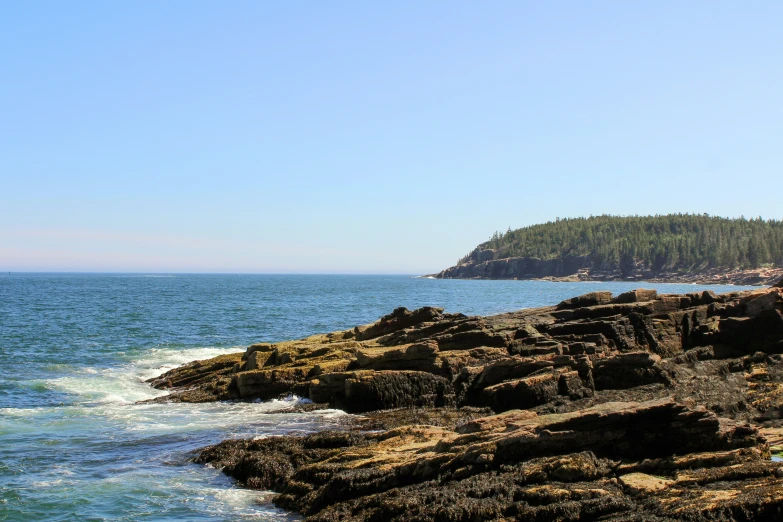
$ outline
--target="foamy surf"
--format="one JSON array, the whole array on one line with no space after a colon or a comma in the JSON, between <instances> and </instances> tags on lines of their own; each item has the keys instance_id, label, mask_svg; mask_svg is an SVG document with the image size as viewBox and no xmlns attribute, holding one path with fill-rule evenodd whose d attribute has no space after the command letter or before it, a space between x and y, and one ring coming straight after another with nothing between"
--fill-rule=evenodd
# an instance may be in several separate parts
<instances>
[{"instance_id":1,"label":"foamy surf","mask_svg":"<svg viewBox=\"0 0 783 522\"><path fill-rule=\"evenodd\" d=\"M131 404L165 395L165 391L154 389L145 382L172 369L192 361L207 359L221 355L243 351L243 347L202 347L185 349L167 348L153 348L133 357L128 357L128 362L117 367L84 367L70 370L69 375L43 381L41 384L47 388L76 396L78 401L96 404L116 403L121 404Z\"/></svg>"},{"instance_id":2,"label":"foamy surf","mask_svg":"<svg viewBox=\"0 0 783 522\"><path fill-rule=\"evenodd\" d=\"M163 347L149 349L141 356L130 361L131 370L141 380L145 381L187 363L233 353L243 352L246 346L234 346L232 347L201 347L184 349Z\"/></svg>"},{"instance_id":3,"label":"foamy surf","mask_svg":"<svg viewBox=\"0 0 783 522\"><path fill-rule=\"evenodd\" d=\"M276 411L289 411L298 405L312 402L295 395L272 400L247 402L146 404L140 402L166 395L167 391L154 389L145 381L170 369L189 362L241 351L241 347L220 348L214 347L201 347L189 349L157 348L150 349L116 368L104 368L86 367L72 370L69 375L44 381L40 384L45 388L65 393L73 398L73 405L67 408L72 412L65 416L71 420L87 415L102 417L119 426L126 432L144 432L150 434L161 434L170 432L185 433L228 428L234 433L250 437L260 437L286 432L308 432L317 424L325 423L338 425L347 414L339 410L318 410L311 413L276 415ZM35 415L46 415L49 408L35 409ZM66 413L61 406L50 410ZM247 428L253 424L257 429Z\"/></svg>"}]
</instances>

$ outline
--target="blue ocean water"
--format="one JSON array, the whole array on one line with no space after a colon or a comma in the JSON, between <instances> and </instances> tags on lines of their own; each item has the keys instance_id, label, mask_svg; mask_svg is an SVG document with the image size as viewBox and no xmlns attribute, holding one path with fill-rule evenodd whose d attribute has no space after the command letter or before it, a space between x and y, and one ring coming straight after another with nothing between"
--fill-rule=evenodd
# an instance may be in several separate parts
<instances>
[{"instance_id":1,"label":"blue ocean water","mask_svg":"<svg viewBox=\"0 0 783 522\"><path fill-rule=\"evenodd\" d=\"M371 322L397 307L440 306L451 312L483 315L557 303L563 299L594 290L610 290L616 293L642 286L670 294L709 289L721 292L745 289L740 287L623 283L558 283L535 281L474 281L425 279L406 276L54 274L4 274L0 276L0 520L287 520L296 518L272 507L268 493L241 489L217 470L190 463L196 449L232 437L259 437L292 432L301 433L344 424L347 416L336 409L304 414L277 414L273 412L291 404L296 398L260 403L184 404L135 404L163 393L148 387L143 381L185 362L240 350L253 342L291 339Z\"/></svg>"}]
</instances>

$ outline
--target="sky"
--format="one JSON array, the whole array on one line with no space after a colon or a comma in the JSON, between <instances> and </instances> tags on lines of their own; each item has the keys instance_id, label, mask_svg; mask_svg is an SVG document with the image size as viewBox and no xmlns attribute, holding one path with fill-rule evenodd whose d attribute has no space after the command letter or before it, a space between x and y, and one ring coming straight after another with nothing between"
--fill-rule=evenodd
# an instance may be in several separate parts
<instances>
[{"instance_id":1,"label":"sky","mask_svg":"<svg viewBox=\"0 0 783 522\"><path fill-rule=\"evenodd\" d=\"M0 271L391 273L426 274L448 267L493 233L565 217L687 212L782 219L783 89L783 2L660 1L540 2L293 2L138 1L4 2L0 13Z\"/></svg>"}]
</instances>

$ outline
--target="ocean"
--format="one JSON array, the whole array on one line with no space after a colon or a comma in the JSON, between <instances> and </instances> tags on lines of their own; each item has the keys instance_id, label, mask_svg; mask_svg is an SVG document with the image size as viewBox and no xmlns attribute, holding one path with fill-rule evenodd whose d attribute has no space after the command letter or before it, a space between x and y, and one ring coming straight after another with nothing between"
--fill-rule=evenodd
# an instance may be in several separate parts
<instances>
[{"instance_id":1,"label":"ocean","mask_svg":"<svg viewBox=\"0 0 783 522\"><path fill-rule=\"evenodd\" d=\"M212 520L297 520L294 516L276 509L270 502L270 493L243 489L215 469L191 463L198 448L230 438L307 432L344 425L348 414L335 410L290 414L274 413L301 400L294 396L268 402L200 404L136 404L165 393L151 388L143 381L186 362L238 351L254 342L292 339L369 323L399 307L440 306L451 312L483 315L554 304L566 298L599 289L616 293L635 288L655 288L667 294L711 289L719 293L747 287L633 283L558 283L539 281L492 281L438 280L406 276L354 275L4 274L0 276L0 520Z\"/></svg>"}]
</instances>

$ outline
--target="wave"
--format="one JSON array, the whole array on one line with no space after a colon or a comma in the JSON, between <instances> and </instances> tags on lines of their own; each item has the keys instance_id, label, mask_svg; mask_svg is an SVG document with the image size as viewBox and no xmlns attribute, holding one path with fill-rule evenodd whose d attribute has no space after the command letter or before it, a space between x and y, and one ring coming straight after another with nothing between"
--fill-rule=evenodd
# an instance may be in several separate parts
<instances>
[{"instance_id":1,"label":"wave","mask_svg":"<svg viewBox=\"0 0 783 522\"><path fill-rule=\"evenodd\" d=\"M245 351L246 346L235 346L231 347L201 347L184 349L178 348L154 348L147 350L139 357L132 360L131 364L141 380L146 380L157 376L170 370L192 361L207 359L223 355Z\"/></svg>"},{"instance_id":2,"label":"wave","mask_svg":"<svg viewBox=\"0 0 783 522\"><path fill-rule=\"evenodd\" d=\"M129 404L165 395L167 392L152 388L145 381L191 361L207 359L221 355L243 351L243 347L220 348L216 347L201 347L189 349L157 348L147 350L133 358L129 358L126 364L111 368L86 367L75 370L72 375L40 381L39 386L77 396L80 403L97 404Z\"/></svg>"}]
</instances>

